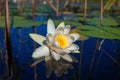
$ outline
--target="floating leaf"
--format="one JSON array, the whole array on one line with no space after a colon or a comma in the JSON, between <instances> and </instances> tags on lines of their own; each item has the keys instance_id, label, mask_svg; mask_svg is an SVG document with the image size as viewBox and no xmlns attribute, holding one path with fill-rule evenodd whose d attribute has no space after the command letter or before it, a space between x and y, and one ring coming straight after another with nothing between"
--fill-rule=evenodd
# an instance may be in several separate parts
<instances>
[{"instance_id":1,"label":"floating leaf","mask_svg":"<svg viewBox=\"0 0 120 80\"><path fill-rule=\"evenodd\" d=\"M84 26L85 27L79 27L79 30L82 30L78 33L81 33L87 36L100 38L109 39L120 39L119 32L120 34L120 29L116 29L108 27L107 26L105 31L105 27L91 27L93 26L88 27ZM106 30L107 30L107 31L106 32ZM117 31L117 32L116 33L116 31ZM114 32L115 32L115 33L114 34Z\"/></svg>"},{"instance_id":2,"label":"floating leaf","mask_svg":"<svg viewBox=\"0 0 120 80\"><path fill-rule=\"evenodd\" d=\"M102 23L102 25L107 26L114 26L118 25L117 21L114 21L116 20L111 17L106 17L108 18L103 18ZM87 22L89 23L87 24L91 24L98 25L100 24L100 18L93 18Z\"/></svg>"}]
</instances>

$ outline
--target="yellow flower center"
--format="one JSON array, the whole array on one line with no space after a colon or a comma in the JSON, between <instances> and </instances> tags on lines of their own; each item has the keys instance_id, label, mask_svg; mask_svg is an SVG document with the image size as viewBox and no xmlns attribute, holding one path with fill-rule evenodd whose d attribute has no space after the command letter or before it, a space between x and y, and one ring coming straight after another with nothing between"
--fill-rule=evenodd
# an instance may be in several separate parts
<instances>
[{"instance_id":1,"label":"yellow flower center","mask_svg":"<svg viewBox=\"0 0 120 80\"><path fill-rule=\"evenodd\" d=\"M59 47L62 48L66 48L68 45L67 39L65 35L60 34L56 36L56 40L58 44Z\"/></svg>"}]
</instances>

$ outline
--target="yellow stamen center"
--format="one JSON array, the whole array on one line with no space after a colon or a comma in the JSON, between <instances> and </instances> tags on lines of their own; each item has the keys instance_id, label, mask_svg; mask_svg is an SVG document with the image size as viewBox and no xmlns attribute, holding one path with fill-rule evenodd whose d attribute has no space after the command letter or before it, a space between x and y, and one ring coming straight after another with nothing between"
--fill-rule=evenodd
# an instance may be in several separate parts
<instances>
[{"instance_id":1,"label":"yellow stamen center","mask_svg":"<svg viewBox=\"0 0 120 80\"><path fill-rule=\"evenodd\" d=\"M60 34L56 36L56 40L58 44L59 47L62 48L66 48L68 45L67 39L65 35Z\"/></svg>"}]
</instances>

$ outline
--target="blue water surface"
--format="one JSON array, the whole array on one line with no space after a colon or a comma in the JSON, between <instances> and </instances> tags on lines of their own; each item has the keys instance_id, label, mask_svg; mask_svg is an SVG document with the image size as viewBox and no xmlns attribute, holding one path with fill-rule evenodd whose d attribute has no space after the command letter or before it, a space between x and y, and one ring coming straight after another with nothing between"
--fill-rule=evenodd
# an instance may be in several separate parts
<instances>
[{"instance_id":1,"label":"blue water surface","mask_svg":"<svg viewBox=\"0 0 120 80\"><path fill-rule=\"evenodd\" d=\"M104 39L92 38L91 37L84 41L78 41L74 43L77 43L79 45L81 53L79 54L74 54L74 55L77 59L80 62L76 63L73 63L73 70L68 70L68 74L63 75L60 77L56 77L56 76L53 72L49 78L46 78L46 73L45 62L42 62L37 65L35 69L29 66L33 63L32 54L33 50L34 52L34 48L33 44L34 42L29 36L30 33L36 33L46 36L46 26L48 25L44 24L39 26L26 28L10 28L10 32L12 47L12 54L15 60L17 66L19 70L18 77L19 75L20 80L34 80L35 77L34 70L36 70L37 76L37 80L120 80L120 65L118 64L120 60L119 61L120 55L120 42L117 40L111 40L105 39L102 45L100 50L99 50L95 48L99 46L95 45L98 43L98 44ZM0 40L0 50L2 50L2 56L0 56L0 57L4 57L4 35L4 29L2 28L0 28L0 35L1 33ZM3 68L2 67L2 58L0 58L0 75L2 75ZM34 32L34 29L36 29L36 32ZM41 46L37 44L37 47Z\"/></svg>"}]
</instances>

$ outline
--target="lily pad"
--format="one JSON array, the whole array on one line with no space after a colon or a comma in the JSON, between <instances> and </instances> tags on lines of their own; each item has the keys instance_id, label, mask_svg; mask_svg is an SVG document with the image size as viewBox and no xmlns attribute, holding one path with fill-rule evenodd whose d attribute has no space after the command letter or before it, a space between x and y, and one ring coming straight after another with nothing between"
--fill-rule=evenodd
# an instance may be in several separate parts
<instances>
[{"instance_id":1,"label":"lily pad","mask_svg":"<svg viewBox=\"0 0 120 80\"><path fill-rule=\"evenodd\" d=\"M11 17L10 15L10 23L11 27L27 27L34 26L38 26L42 24L44 23L42 22L33 22L33 21L21 16L15 16ZM5 26L5 18L6 17L2 16L0 18L0 26L3 27ZM13 18L13 19L12 20L12 18Z\"/></svg>"},{"instance_id":2,"label":"lily pad","mask_svg":"<svg viewBox=\"0 0 120 80\"><path fill-rule=\"evenodd\" d=\"M107 26L114 26L118 25L117 21L114 21L116 20L111 17L106 17L108 18L103 18L102 23L102 25ZM87 22L90 24L92 24L99 25L100 23L100 18L93 18Z\"/></svg>"},{"instance_id":3,"label":"lily pad","mask_svg":"<svg viewBox=\"0 0 120 80\"><path fill-rule=\"evenodd\" d=\"M88 27L84 26L85 27L81 27L77 28L81 31L78 33L81 33L87 36L99 38L110 39L120 39L120 34L119 36L120 32L120 29L117 29L109 27L98 27L100 26L96 27L91 27L93 26Z\"/></svg>"},{"instance_id":4,"label":"lily pad","mask_svg":"<svg viewBox=\"0 0 120 80\"><path fill-rule=\"evenodd\" d=\"M116 35L120 36L120 28L116 28L108 27L102 27L102 29L106 31L115 35Z\"/></svg>"}]
</instances>

